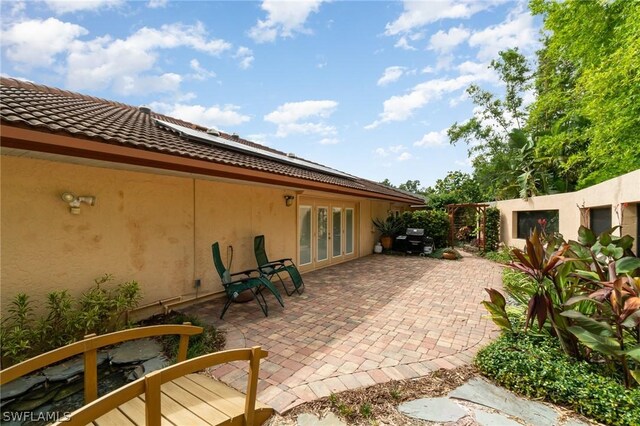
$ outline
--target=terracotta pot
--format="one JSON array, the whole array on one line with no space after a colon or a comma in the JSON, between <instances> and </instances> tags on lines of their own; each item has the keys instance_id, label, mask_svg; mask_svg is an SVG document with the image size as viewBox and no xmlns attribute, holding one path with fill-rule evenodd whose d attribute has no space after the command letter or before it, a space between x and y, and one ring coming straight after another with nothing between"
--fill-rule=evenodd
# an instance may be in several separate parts
<instances>
[{"instance_id":1,"label":"terracotta pot","mask_svg":"<svg viewBox=\"0 0 640 426\"><path fill-rule=\"evenodd\" d=\"M381 243L384 249L388 249L387 250L391 248L393 243L393 238L390 236L385 236L381 237Z\"/></svg>"},{"instance_id":2,"label":"terracotta pot","mask_svg":"<svg viewBox=\"0 0 640 426\"><path fill-rule=\"evenodd\" d=\"M253 293L249 290L246 290L242 292L233 300L233 302L238 303L245 303L250 301L254 299L254 297Z\"/></svg>"},{"instance_id":3,"label":"terracotta pot","mask_svg":"<svg viewBox=\"0 0 640 426\"><path fill-rule=\"evenodd\" d=\"M447 252L444 252L442 255L443 258L449 260L456 260L457 258L456 254Z\"/></svg>"}]
</instances>

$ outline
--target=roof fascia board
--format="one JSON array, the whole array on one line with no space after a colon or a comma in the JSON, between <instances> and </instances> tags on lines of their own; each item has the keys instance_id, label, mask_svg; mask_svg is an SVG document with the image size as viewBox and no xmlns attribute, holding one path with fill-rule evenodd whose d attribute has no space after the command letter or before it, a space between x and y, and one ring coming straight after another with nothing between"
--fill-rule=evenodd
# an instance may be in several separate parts
<instances>
[{"instance_id":1,"label":"roof fascia board","mask_svg":"<svg viewBox=\"0 0 640 426\"><path fill-rule=\"evenodd\" d=\"M258 182L276 185L285 185L355 196L407 203L415 203L414 199L383 194L288 176L190 158L128 147L54 133L40 131L7 125L3 123L0 127L0 133L3 147L16 148L49 153L150 167L253 182Z\"/></svg>"}]
</instances>

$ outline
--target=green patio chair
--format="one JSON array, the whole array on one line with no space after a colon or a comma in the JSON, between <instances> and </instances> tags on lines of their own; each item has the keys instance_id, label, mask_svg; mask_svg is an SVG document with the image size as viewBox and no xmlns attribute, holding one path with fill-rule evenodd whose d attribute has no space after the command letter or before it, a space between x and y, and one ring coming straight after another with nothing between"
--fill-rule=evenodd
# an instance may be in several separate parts
<instances>
[{"instance_id":1,"label":"green patio chair","mask_svg":"<svg viewBox=\"0 0 640 426\"><path fill-rule=\"evenodd\" d=\"M233 273L226 269L221 259L219 245L216 241L212 246L213 261L216 269L221 279L228 300L225 304L220 317L222 319L230 305L239 295L243 291L250 291L259 305L265 316L268 316L268 307L262 291L267 288L276 298L284 309L284 304L280 294L271 281L258 270L246 270L241 272ZM245 277L235 279L233 278L242 275Z\"/></svg>"},{"instance_id":2,"label":"green patio chair","mask_svg":"<svg viewBox=\"0 0 640 426\"><path fill-rule=\"evenodd\" d=\"M291 258L285 258L270 262L266 254L265 247L265 239L264 235L259 235L254 238L254 252L258 266L258 268L270 281L273 276L277 276L284 288L287 295L290 296L294 293L294 291L301 295L304 290L304 282L295 264ZM285 284L280 274L285 272L290 276L294 289L290 291Z\"/></svg>"}]
</instances>

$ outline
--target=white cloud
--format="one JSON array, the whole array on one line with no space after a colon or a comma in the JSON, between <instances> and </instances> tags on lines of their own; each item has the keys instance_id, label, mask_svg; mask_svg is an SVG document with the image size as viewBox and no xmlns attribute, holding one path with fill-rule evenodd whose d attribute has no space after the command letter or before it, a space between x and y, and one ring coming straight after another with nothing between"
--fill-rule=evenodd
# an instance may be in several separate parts
<instances>
[{"instance_id":1,"label":"white cloud","mask_svg":"<svg viewBox=\"0 0 640 426\"><path fill-rule=\"evenodd\" d=\"M469 38L471 32L462 26L450 28L447 32L441 30L434 34L430 38L429 49L442 53L449 52L454 48Z\"/></svg>"},{"instance_id":2,"label":"white cloud","mask_svg":"<svg viewBox=\"0 0 640 426\"><path fill-rule=\"evenodd\" d=\"M409 44L407 37L403 36L398 39L398 40L394 46L394 47L399 48L406 50L417 50L416 48Z\"/></svg>"},{"instance_id":3,"label":"white cloud","mask_svg":"<svg viewBox=\"0 0 640 426\"><path fill-rule=\"evenodd\" d=\"M189 76L194 79L202 81L216 76L216 73L208 70L202 67L197 59L192 59L190 62L190 67L195 73Z\"/></svg>"},{"instance_id":4,"label":"white cloud","mask_svg":"<svg viewBox=\"0 0 640 426\"><path fill-rule=\"evenodd\" d=\"M142 94L151 93L172 92L176 92L179 88L182 78L180 75L173 73L165 73L165 74L154 76L123 76L115 81L112 86L115 92L125 94Z\"/></svg>"},{"instance_id":5,"label":"white cloud","mask_svg":"<svg viewBox=\"0 0 640 426\"><path fill-rule=\"evenodd\" d=\"M393 121L403 121L413 116L415 110L423 107L431 101L441 99L443 95L465 89L469 84L480 81L485 81L494 82L495 74L486 70L480 70L481 65L470 62L466 62L460 66L459 70L461 74L457 77L453 78L441 78L429 80L413 87L408 93L401 95L395 95L384 101L383 106L383 112L379 114L378 119L364 128L371 129L378 127L380 124Z\"/></svg>"},{"instance_id":6,"label":"white cloud","mask_svg":"<svg viewBox=\"0 0 640 426\"><path fill-rule=\"evenodd\" d=\"M391 146L388 148L389 152L394 153L398 153L406 150L407 148L403 145L393 145L395 146Z\"/></svg>"},{"instance_id":7,"label":"white cloud","mask_svg":"<svg viewBox=\"0 0 640 426\"><path fill-rule=\"evenodd\" d=\"M31 20L14 23L2 31L3 44L7 57L15 63L16 68L44 67L51 71L61 74L66 74L67 86L74 90L98 90L112 88L117 92L124 95L147 92L165 92L177 90L184 77L172 72L163 72L157 65L160 50L184 47L212 55L218 55L231 48L231 44L223 40L208 37L205 27L200 23L194 25L170 24L157 28L143 27L125 39L115 39L108 35L87 41L80 39L89 33L85 28L53 18L42 20ZM200 78L211 74L200 73ZM199 62L191 65L199 67Z\"/></svg>"},{"instance_id":8,"label":"white cloud","mask_svg":"<svg viewBox=\"0 0 640 426\"><path fill-rule=\"evenodd\" d=\"M278 125L276 136L280 137L284 137L290 134L300 133L305 134L317 134L328 135L337 133L335 127L326 124L321 120L329 117L335 110L338 105L337 102L330 100L309 100L305 101L285 103L269 114L265 115L264 120ZM310 119L321 119L317 122L307 121Z\"/></svg>"},{"instance_id":9,"label":"white cloud","mask_svg":"<svg viewBox=\"0 0 640 426\"><path fill-rule=\"evenodd\" d=\"M239 65L241 69L246 69L250 68L254 60L253 51L245 46L240 46L234 55L234 59L239 59Z\"/></svg>"},{"instance_id":10,"label":"white cloud","mask_svg":"<svg viewBox=\"0 0 640 426\"><path fill-rule=\"evenodd\" d=\"M382 76L377 82L377 86L383 86L396 81L403 75L406 69L405 67L397 66L392 66L386 68Z\"/></svg>"},{"instance_id":11,"label":"white cloud","mask_svg":"<svg viewBox=\"0 0 640 426\"><path fill-rule=\"evenodd\" d=\"M53 65L57 55L68 50L72 42L80 36L88 34L87 30L79 25L63 22L55 18L49 18L45 20L31 20L15 23L6 30L2 30L2 43L6 50L7 58L28 68L37 66L48 67Z\"/></svg>"},{"instance_id":12,"label":"white cloud","mask_svg":"<svg viewBox=\"0 0 640 426\"><path fill-rule=\"evenodd\" d=\"M339 139L335 138L324 138L319 141L319 144L324 145L334 145L339 143L340 142Z\"/></svg>"},{"instance_id":13,"label":"white cloud","mask_svg":"<svg viewBox=\"0 0 640 426\"><path fill-rule=\"evenodd\" d=\"M395 159L398 161L405 161L409 160L413 158L413 156L411 153L407 152L403 152Z\"/></svg>"},{"instance_id":14,"label":"white cloud","mask_svg":"<svg viewBox=\"0 0 640 426\"><path fill-rule=\"evenodd\" d=\"M250 117L239 112L240 106L228 105L221 106L217 105L209 106L181 104L182 103L170 104L156 102L150 104L151 109L158 112L193 123L209 127L214 127L219 129L224 126L235 126L250 121Z\"/></svg>"},{"instance_id":15,"label":"white cloud","mask_svg":"<svg viewBox=\"0 0 640 426\"><path fill-rule=\"evenodd\" d=\"M477 58L484 61L494 59L498 56L498 52L510 48L518 47L522 52L531 52L535 50L538 45L538 31L535 26L534 19L528 11L524 12L520 12L516 10L508 16L506 20L499 24L488 27L480 31L474 32L470 37L468 41L469 46L478 48Z\"/></svg>"},{"instance_id":16,"label":"white cloud","mask_svg":"<svg viewBox=\"0 0 640 426\"><path fill-rule=\"evenodd\" d=\"M426 74L434 73L435 72L434 68L430 66L427 66L420 71L420 72Z\"/></svg>"},{"instance_id":17,"label":"white cloud","mask_svg":"<svg viewBox=\"0 0 640 426\"><path fill-rule=\"evenodd\" d=\"M150 8L154 9L159 8L164 8L168 4L168 0L149 0L148 4L147 2L147 7Z\"/></svg>"},{"instance_id":18,"label":"white cloud","mask_svg":"<svg viewBox=\"0 0 640 426\"><path fill-rule=\"evenodd\" d=\"M498 1L456 0L416 1L409 1L405 0L403 3L404 7L403 13L393 22L387 24L385 34L391 36L409 33L426 25L443 19L468 18L480 11L487 9Z\"/></svg>"},{"instance_id":19,"label":"white cloud","mask_svg":"<svg viewBox=\"0 0 640 426\"><path fill-rule=\"evenodd\" d=\"M289 37L293 37L294 33L309 33L310 31L303 26L311 13L316 13L324 0L285 1L273 0L264 0L261 6L263 10L267 12L267 19L258 21L255 26L249 30L248 35L257 43L273 42L279 37L285 38Z\"/></svg>"},{"instance_id":20,"label":"white cloud","mask_svg":"<svg viewBox=\"0 0 640 426\"><path fill-rule=\"evenodd\" d=\"M57 14L71 13L85 11L95 11L102 8L110 8L119 6L124 3L124 0L45 0L46 5Z\"/></svg>"},{"instance_id":21,"label":"white cloud","mask_svg":"<svg viewBox=\"0 0 640 426\"><path fill-rule=\"evenodd\" d=\"M220 39L208 39L203 25L199 23L192 26L187 26L179 24L165 25L158 29L144 27L125 39L112 39L108 36L94 39L88 42L76 41L69 47L67 79L69 87L77 90L90 89L102 89L112 86L122 94L127 95L133 93L125 88L132 87L137 79L143 81L146 77L145 73L153 71L158 57L158 50L186 47L212 55L217 55L230 48L230 44ZM122 84L123 80L134 82L132 84Z\"/></svg>"},{"instance_id":22,"label":"white cloud","mask_svg":"<svg viewBox=\"0 0 640 426\"><path fill-rule=\"evenodd\" d=\"M415 142L413 145L419 147L424 147L441 146L445 144L448 140L447 129L443 129L439 131L432 131L424 135L420 140Z\"/></svg>"},{"instance_id":23,"label":"white cloud","mask_svg":"<svg viewBox=\"0 0 640 426\"><path fill-rule=\"evenodd\" d=\"M388 157L393 154L400 154L396 159L403 161L412 157L410 153L406 152L407 151L407 147L403 145L399 144L400 145L395 145L384 148L380 147L375 149L374 152L375 155L381 158Z\"/></svg>"},{"instance_id":24,"label":"white cloud","mask_svg":"<svg viewBox=\"0 0 640 426\"><path fill-rule=\"evenodd\" d=\"M471 168L472 166L472 160L471 158L467 158L467 159L463 161L459 160L455 160L454 163L459 166L467 168Z\"/></svg>"}]
</instances>

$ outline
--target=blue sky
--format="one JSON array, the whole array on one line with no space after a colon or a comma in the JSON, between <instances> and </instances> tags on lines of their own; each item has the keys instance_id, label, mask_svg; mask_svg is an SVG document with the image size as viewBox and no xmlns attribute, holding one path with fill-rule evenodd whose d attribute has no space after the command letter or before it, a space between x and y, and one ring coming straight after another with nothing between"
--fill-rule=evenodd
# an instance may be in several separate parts
<instances>
[{"instance_id":1,"label":"blue sky","mask_svg":"<svg viewBox=\"0 0 640 426\"><path fill-rule=\"evenodd\" d=\"M147 104L155 111L219 129L372 180L390 179L395 185L416 178L426 187L451 170L471 171L466 145L450 146L445 131L452 123L468 119L474 110L463 91L471 82L498 93L501 89L494 73L486 67L499 51L516 46L531 58L538 47L540 19L530 15L525 3L500 0L384 1L250 1L218 2L93 0L89 1L2 1L2 74L135 105Z\"/></svg>"}]
</instances>

